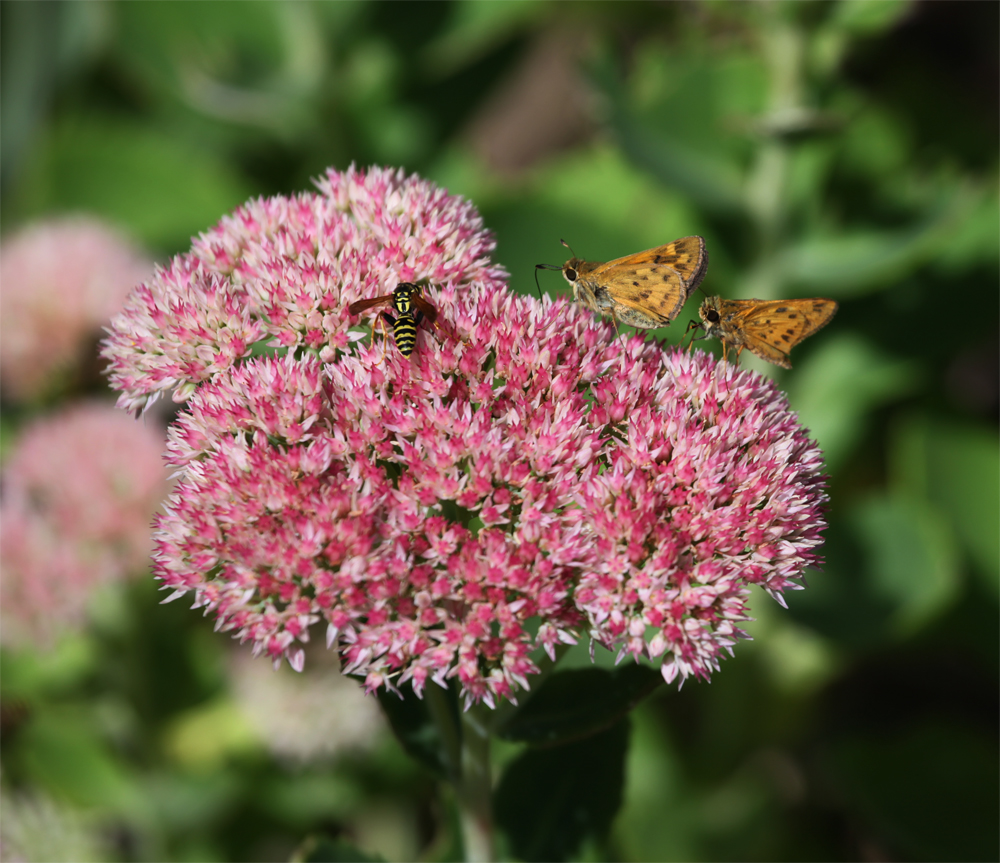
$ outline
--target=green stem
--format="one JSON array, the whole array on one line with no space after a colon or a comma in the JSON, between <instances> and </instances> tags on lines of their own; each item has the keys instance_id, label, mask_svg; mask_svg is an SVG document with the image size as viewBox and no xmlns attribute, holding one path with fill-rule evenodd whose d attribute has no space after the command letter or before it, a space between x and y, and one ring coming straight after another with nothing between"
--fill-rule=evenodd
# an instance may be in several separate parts
<instances>
[{"instance_id":1,"label":"green stem","mask_svg":"<svg viewBox=\"0 0 1000 863\"><path fill-rule=\"evenodd\" d=\"M458 714L448 694L434 684L425 689L426 703L443 742L447 760L448 778L455 790L455 798L458 809L466 862L471 863L486 863L495 860L492 811L492 783L490 757L490 733L482 707L472 707L463 714Z\"/></svg>"},{"instance_id":2,"label":"green stem","mask_svg":"<svg viewBox=\"0 0 1000 863\"><path fill-rule=\"evenodd\" d=\"M425 689L425 702L441 737L445 751L449 781L456 787L459 783L461 774L462 730L459 720L448 692L435 684L430 684Z\"/></svg>"},{"instance_id":3,"label":"green stem","mask_svg":"<svg viewBox=\"0 0 1000 863\"><path fill-rule=\"evenodd\" d=\"M482 707L474 706L463 714L462 775L457 787L466 862L471 863L487 863L495 858L492 806L492 783L490 757L490 736L487 724L483 720Z\"/></svg>"}]
</instances>

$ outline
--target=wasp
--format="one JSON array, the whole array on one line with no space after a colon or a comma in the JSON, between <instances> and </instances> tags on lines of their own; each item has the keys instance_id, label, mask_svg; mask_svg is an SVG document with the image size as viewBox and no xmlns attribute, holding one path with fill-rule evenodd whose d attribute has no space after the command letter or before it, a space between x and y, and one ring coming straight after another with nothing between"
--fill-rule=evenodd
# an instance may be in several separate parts
<instances>
[{"instance_id":1,"label":"wasp","mask_svg":"<svg viewBox=\"0 0 1000 863\"><path fill-rule=\"evenodd\" d=\"M394 341L401 354L407 357L411 355L415 345L417 326L425 316L432 325L437 319L437 310L420 295L420 288L417 284L405 282L397 285L392 294L354 302L348 308L349 313L355 315L380 305L391 304L396 313L396 318L387 311L382 311L382 318L392 326Z\"/></svg>"}]
</instances>

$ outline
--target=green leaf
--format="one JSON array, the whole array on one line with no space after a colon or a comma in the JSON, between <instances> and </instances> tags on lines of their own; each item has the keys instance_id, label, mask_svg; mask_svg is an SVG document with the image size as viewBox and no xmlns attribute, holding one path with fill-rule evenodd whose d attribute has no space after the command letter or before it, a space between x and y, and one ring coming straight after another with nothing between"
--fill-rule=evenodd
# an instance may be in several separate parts
<instances>
[{"instance_id":1,"label":"green leaf","mask_svg":"<svg viewBox=\"0 0 1000 863\"><path fill-rule=\"evenodd\" d=\"M790 280L806 291L820 291L838 297L858 296L890 285L917 264L929 257L932 237L938 226L924 225L905 231L858 231L832 236L817 236L807 239L790 249L785 258L785 269Z\"/></svg>"},{"instance_id":2,"label":"green leaf","mask_svg":"<svg viewBox=\"0 0 1000 863\"><path fill-rule=\"evenodd\" d=\"M867 824L873 835L892 845L882 851L890 859L931 860L997 860L996 812L999 804L996 766L998 755L995 733L978 729L966 720L924 720L920 726L895 732L844 739L827 754L825 773L830 776L851 815Z\"/></svg>"},{"instance_id":3,"label":"green leaf","mask_svg":"<svg viewBox=\"0 0 1000 863\"><path fill-rule=\"evenodd\" d=\"M251 195L252 191L229 166L209 153L184 142L136 125L108 119L88 119L69 120L58 125L32 159L14 205L19 216L37 216L49 211L78 210L93 212L126 228L133 236L155 247L171 250L186 247L191 236L210 227Z\"/></svg>"},{"instance_id":4,"label":"green leaf","mask_svg":"<svg viewBox=\"0 0 1000 863\"><path fill-rule=\"evenodd\" d=\"M907 229L889 231L870 229L831 235L814 235L789 248L784 257L783 267L789 281L800 285L802 290L828 293L836 298L858 296L891 286L917 267L933 259L938 248L946 245L951 236L960 234L966 217L974 210L982 196L975 188L955 186L948 193L948 199L937 204L924 220Z\"/></svg>"},{"instance_id":5,"label":"green leaf","mask_svg":"<svg viewBox=\"0 0 1000 863\"><path fill-rule=\"evenodd\" d=\"M835 471L850 456L865 434L869 416L878 407L906 397L913 389L919 378L917 370L912 363L891 358L855 334L846 333L829 337L806 357L789 383L789 403L798 412L801 421L823 449L829 471Z\"/></svg>"},{"instance_id":6,"label":"green leaf","mask_svg":"<svg viewBox=\"0 0 1000 863\"><path fill-rule=\"evenodd\" d=\"M598 88L603 91L609 112L608 123L622 151L635 165L700 206L715 213L732 214L743 210L742 174L739 164L725 146L734 142L733 136L712 134L725 123L716 103L728 83L721 70L710 64L696 64L682 69L670 64L661 67L654 62L639 69L635 76L648 79L637 83L661 94L653 106L646 105L640 114L611 60L606 59L592 67L592 75ZM742 80L752 79L741 69ZM725 69L735 68L730 62Z\"/></svg>"},{"instance_id":7,"label":"green leaf","mask_svg":"<svg viewBox=\"0 0 1000 863\"><path fill-rule=\"evenodd\" d=\"M573 855L587 837L601 838L607 830L621 804L624 779L624 763L629 737L629 720L623 720L607 730L579 742L543 749L530 749L508 766L495 793L494 810L497 824L505 833L514 856L526 861L563 861Z\"/></svg>"},{"instance_id":8,"label":"green leaf","mask_svg":"<svg viewBox=\"0 0 1000 863\"><path fill-rule=\"evenodd\" d=\"M855 36L872 35L879 33L891 27L907 13L912 5L911 0L879 0L875 3L868 0L844 0L836 4L834 13L829 20L830 24Z\"/></svg>"},{"instance_id":9,"label":"green leaf","mask_svg":"<svg viewBox=\"0 0 1000 863\"><path fill-rule=\"evenodd\" d=\"M377 696L395 735L407 753L436 774L444 778L452 778L458 775L460 766L461 720L457 695L452 689L442 690L434 682L425 687L423 700L419 698L410 690L403 691L402 696L380 689Z\"/></svg>"},{"instance_id":10,"label":"green leaf","mask_svg":"<svg viewBox=\"0 0 1000 863\"><path fill-rule=\"evenodd\" d=\"M621 720L644 698L664 682L660 672L648 666L626 663L612 671L595 668L563 671L552 674L532 696L528 702L497 730L496 735L506 740L526 742L532 745L548 745L583 739L610 727Z\"/></svg>"},{"instance_id":11,"label":"green leaf","mask_svg":"<svg viewBox=\"0 0 1000 863\"><path fill-rule=\"evenodd\" d=\"M870 585L875 595L894 604L893 625L898 635L907 635L941 613L955 596L959 586L959 568L953 534L939 510L917 495L889 495L872 496L853 510L851 518L856 535L865 549Z\"/></svg>"},{"instance_id":12,"label":"green leaf","mask_svg":"<svg viewBox=\"0 0 1000 863\"><path fill-rule=\"evenodd\" d=\"M327 836L314 836L307 838L292 856L290 863L380 863L385 860L381 856L361 851L351 844L338 839L333 839Z\"/></svg>"},{"instance_id":13,"label":"green leaf","mask_svg":"<svg viewBox=\"0 0 1000 863\"><path fill-rule=\"evenodd\" d=\"M622 809L616 818L612 830L612 842L622 860L691 860L706 859L699 846L699 833L703 828L703 795L691 793L692 786L686 783L683 766L672 735L666 732L655 703L637 709L630 719L632 726L627 757Z\"/></svg>"},{"instance_id":14,"label":"green leaf","mask_svg":"<svg viewBox=\"0 0 1000 863\"><path fill-rule=\"evenodd\" d=\"M93 674L100 661L94 640L81 633L66 633L49 650L39 650L29 647L17 649L3 648L0 652L0 692L4 698L33 700L42 697L47 693L64 691L78 686L88 675Z\"/></svg>"},{"instance_id":15,"label":"green leaf","mask_svg":"<svg viewBox=\"0 0 1000 863\"><path fill-rule=\"evenodd\" d=\"M197 75L215 77L231 86L261 83L281 72L282 64L294 62L294 48L309 57L302 46L290 45L287 19L280 7L286 4L250 3L236 16L226 2L200 2L187 9L169 3L125 4L115 7L120 35L116 47L128 73L148 90L155 89L181 97L186 82L190 91Z\"/></svg>"},{"instance_id":16,"label":"green leaf","mask_svg":"<svg viewBox=\"0 0 1000 863\"><path fill-rule=\"evenodd\" d=\"M890 451L894 455L893 472L902 489L926 497L945 514L988 588L995 594L1000 592L1000 447L995 430L983 425L964 424L912 417L901 425Z\"/></svg>"},{"instance_id":17,"label":"green leaf","mask_svg":"<svg viewBox=\"0 0 1000 863\"><path fill-rule=\"evenodd\" d=\"M421 63L426 71L439 78L452 74L486 55L499 44L527 28L536 20L546 15L548 10L534 0L509 0L499 3L466 2L454 4L449 16L446 30L421 50Z\"/></svg>"},{"instance_id":18,"label":"green leaf","mask_svg":"<svg viewBox=\"0 0 1000 863\"><path fill-rule=\"evenodd\" d=\"M227 695L222 695L183 712L172 718L163 735L163 748L173 761L193 771L219 770L227 760L240 755L252 754L263 750L263 745L258 733L240 706Z\"/></svg>"},{"instance_id":19,"label":"green leaf","mask_svg":"<svg viewBox=\"0 0 1000 863\"><path fill-rule=\"evenodd\" d=\"M87 714L77 709L57 709L38 709L19 732L14 760L20 772L54 795L80 806L105 808L121 813L135 813L137 805L141 811L144 804L127 772L112 755L91 725Z\"/></svg>"}]
</instances>

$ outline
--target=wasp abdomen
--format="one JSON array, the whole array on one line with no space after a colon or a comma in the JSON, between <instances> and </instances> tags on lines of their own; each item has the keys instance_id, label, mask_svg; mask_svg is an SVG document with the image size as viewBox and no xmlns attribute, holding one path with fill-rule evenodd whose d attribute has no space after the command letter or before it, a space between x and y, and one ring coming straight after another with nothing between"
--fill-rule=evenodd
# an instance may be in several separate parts
<instances>
[{"instance_id":1,"label":"wasp abdomen","mask_svg":"<svg viewBox=\"0 0 1000 863\"><path fill-rule=\"evenodd\" d=\"M394 341L401 354L408 357L412 354L415 346L417 330L415 321L412 315L401 313L394 322L393 329Z\"/></svg>"}]
</instances>

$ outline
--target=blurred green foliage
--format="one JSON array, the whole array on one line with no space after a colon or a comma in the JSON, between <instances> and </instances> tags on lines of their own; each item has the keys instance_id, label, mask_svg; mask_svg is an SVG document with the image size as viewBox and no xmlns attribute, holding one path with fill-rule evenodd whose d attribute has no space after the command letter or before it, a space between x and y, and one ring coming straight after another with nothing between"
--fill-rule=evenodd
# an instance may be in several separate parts
<instances>
[{"instance_id":1,"label":"blurred green foliage","mask_svg":"<svg viewBox=\"0 0 1000 863\"><path fill-rule=\"evenodd\" d=\"M760 594L752 634L709 685L664 688L610 732L600 757L569 784L598 797L575 802L595 813L590 836L567 814L565 833L538 839L525 826L536 802L517 788L567 788L555 778L588 756L559 750L532 759L504 743L498 814L510 852L526 859L712 860L996 859L1000 482L997 421L998 275L997 5L964 2L560 3L486 2L0 3L2 229L65 210L87 210L121 225L165 259L249 196L302 190L328 165L387 163L418 171L478 204L515 290L531 293L534 264L563 262L563 238L584 258L606 260L693 233L705 235L711 259L705 290L731 297L831 296L842 306L831 326L796 350L791 373L743 360L777 379L826 452L831 476L827 565L785 611ZM125 590L88 632L48 654L3 653L3 783L10 794L43 793L84 819L110 860L250 860L402 857L454 860L454 802L392 742L370 757L295 769L277 761L239 725L224 671L225 640L185 607L160 607L151 583ZM571 813L573 800L556 795L555 809ZM545 290L563 291L561 279L548 275ZM3 422L8 439L21 416Z\"/></svg>"}]
</instances>

